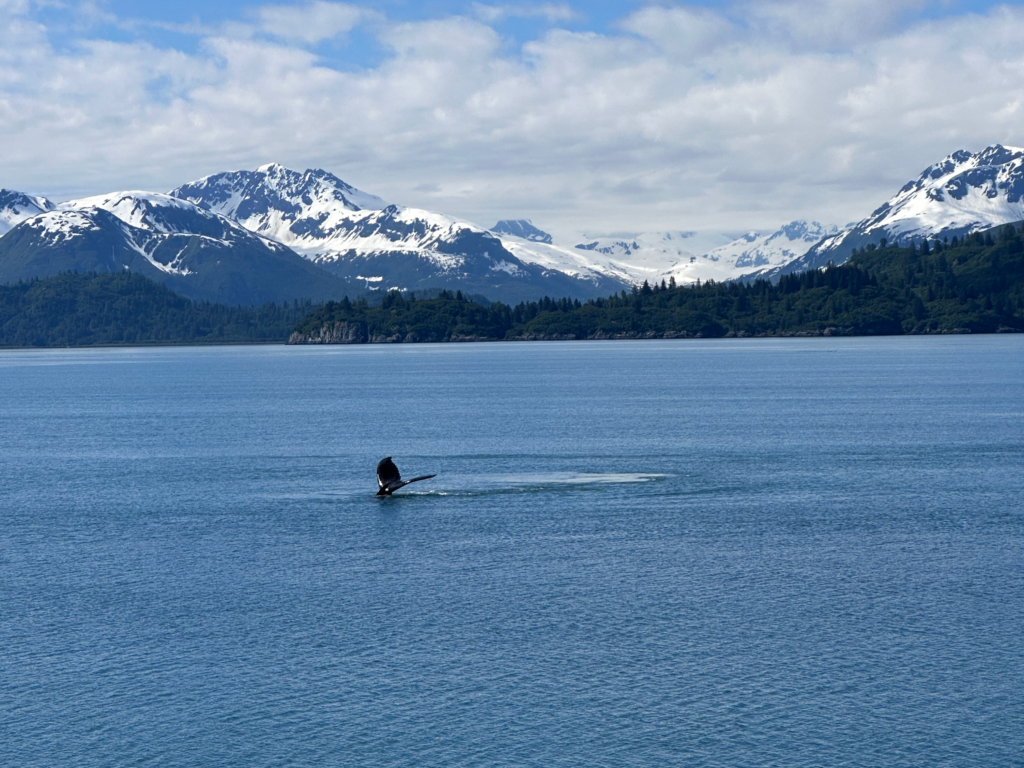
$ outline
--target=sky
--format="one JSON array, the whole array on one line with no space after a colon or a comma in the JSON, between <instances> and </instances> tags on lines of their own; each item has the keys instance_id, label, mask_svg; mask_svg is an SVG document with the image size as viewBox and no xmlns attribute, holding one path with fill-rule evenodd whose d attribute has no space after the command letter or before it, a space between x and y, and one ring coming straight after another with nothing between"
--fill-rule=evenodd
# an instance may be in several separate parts
<instances>
[{"instance_id":1,"label":"sky","mask_svg":"<svg viewBox=\"0 0 1024 768\"><path fill-rule=\"evenodd\" d=\"M956 150L1024 143L1024 4L965 0L775 0L683 3L616 0L585 2L487 2L387 0L372 3L302 2L67 0L0 0L0 187L63 199L123 189L164 191L205 175L277 162L296 169L321 168L390 202L441 212L487 227L500 218L525 218L563 238L672 230L736 233L772 229L797 218L839 225L863 218L924 169Z\"/></svg>"}]
</instances>

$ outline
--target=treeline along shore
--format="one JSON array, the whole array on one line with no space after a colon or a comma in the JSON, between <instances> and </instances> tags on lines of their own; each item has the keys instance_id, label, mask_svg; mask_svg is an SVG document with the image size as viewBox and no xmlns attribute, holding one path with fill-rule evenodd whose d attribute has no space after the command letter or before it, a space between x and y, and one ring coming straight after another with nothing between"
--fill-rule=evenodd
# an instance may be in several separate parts
<instances>
[{"instance_id":1,"label":"treeline along shore","mask_svg":"<svg viewBox=\"0 0 1024 768\"><path fill-rule=\"evenodd\" d=\"M485 306L448 292L426 302L393 291L377 306L346 300L325 304L299 324L288 341L301 344L386 342L678 338L1024 332L1024 245L1019 228L1009 224L995 232L979 233L960 240L923 242L906 247L868 245L846 264L781 277L776 284L763 280L683 286L661 283L590 301L544 299L511 307L498 303Z\"/></svg>"},{"instance_id":2,"label":"treeline along shore","mask_svg":"<svg viewBox=\"0 0 1024 768\"><path fill-rule=\"evenodd\" d=\"M0 347L54 347L110 345L283 342L294 326L314 309L312 302L300 302L283 305L267 304L256 307L231 307L216 303L192 301L136 273L124 271L107 273L66 273L45 279L37 279L0 287Z\"/></svg>"},{"instance_id":3,"label":"treeline along shore","mask_svg":"<svg viewBox=\"0 0 1024 768\"><path fill-rule=\"evenodd\" d=\"M83 275L71 273L0 287L0 346L78 346L108 344L243 343L288 341L295 344L520 340L614 339L1023 332L1024 328L1024 242L1020 226L1008 225L960 239L924 241L905 247L882 243L859 250L847 264L782 277L775 283L764 280L682 286L661 282L592 301L547 298L514 306L475 300L447 290L430 299L392 291L375 302L345 299L317 306L307 301L240 308L189 300L140 276L127 272Z\"/></svg>"}]
</instances>

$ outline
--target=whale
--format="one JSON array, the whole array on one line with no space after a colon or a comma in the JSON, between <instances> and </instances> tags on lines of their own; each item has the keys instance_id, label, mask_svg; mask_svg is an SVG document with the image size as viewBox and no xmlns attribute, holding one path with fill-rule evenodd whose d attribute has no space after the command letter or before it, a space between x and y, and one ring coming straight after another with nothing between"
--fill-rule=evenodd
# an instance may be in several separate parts
<instances>
[{"instance_id":1,"label":"whale","mask_svg":"<svg viewBox=\"0 0 1024 768\"><path fill-rule=\"evenodd\" d=\"M390 456L384 458L378 463L376 472L377 476L378 488L377 496L389 496L395 491L412 483L436 477L436 474L423 475L407 480L402 480L399 470Z\"/></svg>"}]
</instances>

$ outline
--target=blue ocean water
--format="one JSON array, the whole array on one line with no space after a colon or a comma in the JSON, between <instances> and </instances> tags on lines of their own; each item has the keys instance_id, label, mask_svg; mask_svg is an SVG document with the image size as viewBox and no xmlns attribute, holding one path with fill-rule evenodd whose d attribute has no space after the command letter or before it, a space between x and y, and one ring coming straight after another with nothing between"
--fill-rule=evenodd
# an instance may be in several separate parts
<instances>
[{"instance_id":1,"label":"blue ocean water","mask_svg":"<svg viewBox=\"0 0 1024 768\"><path fill-rule=\"evenodd\" d=\"M210 766L1012 766L1024 760L1024 337L983 337L417 345L316 348L254 347L1 351L0 370L0 764L21 767ZM439 474L389 499L375 498L374 467L391 454L405 475Z\"/></svg>"}]
</instances>

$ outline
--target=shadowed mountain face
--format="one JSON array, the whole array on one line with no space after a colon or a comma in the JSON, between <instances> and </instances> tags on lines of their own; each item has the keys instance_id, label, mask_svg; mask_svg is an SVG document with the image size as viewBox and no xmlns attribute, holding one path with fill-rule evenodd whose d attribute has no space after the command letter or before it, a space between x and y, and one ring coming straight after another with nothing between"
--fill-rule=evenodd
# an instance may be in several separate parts
<instances>
[{"instance_id":1,"label":"shadowed mountain face","mask_svg":"<svg viewBox=\"0 0 1024 768\"><path fill-rule=\"evenodd\" d=\"M65 272L108 272L128 269L149 277L190 298L236 305L247 305L298 299L324 300L343 296L347 286L281 245L259 237L224 218L201 210L189 203L165 196L142 193L120 193L69 203L24 220L0 239L0 282L6 283Z\"/></svg>"},{"instance_id":2,"label":"shadowed mountain face","mask_svg":"<svg viewBox=\"0 0 1024 768\"><path fill-rule=\"evenodd\" d=\"M252 171L221 173L185 185L168 195L141 192L114 193L59 204L11 191L0 191L0 283L48 276L64 271L96 271L133 270L159 281L188 297L232 304L249 304L297 299L326 300L391 289L430 291L450 289L510 302L550 296L596 297L620 290L625 284L605 275L574 274L522 261L505 248L499 238L477 227L431 212L390 205L319 169L299 173L275 164Z\"/></svg>"},{"instance_id":3,"label":"shadowed mountain face","mask_svg":"<svg viewBox=\"0 0 1024 768\"><path fill-rule=\"evenodd\" d=\"M537 228L528 220L521 219L517 220L500 220L490 230L495 233L508 235L517 237L534 242L538 242L548 244L552 244L553 240L551 235Z\"/></svg>"},{"instance_id":4,"label":"shadowed mountain face","mask_svg":"<svg viewBox=\"0 0 1024 768\"><path fill-rule=\"evenodd\" d=\"M996 145L976 154L960 151L928 169L863 221L842 231L798 220L773 233L750 233L736 240L686 231L590 239L573 247L560 245L527 220L501 220L489 231L437 213L389 204L322 170L294 171L272 163L253 171L222 172L184 185L167 195L139 192L116 193L59 204L17 192L0 189L0 282L45 276L68 270L137 270L193 298L245 304L301 298L319 300L397 289L430 292L448 288L509 303L554 296L584 299L610 295L638 283L750 280L844 263L855 250L884 239L892 243L963 234L1024 219L1024 150Z\"/></svg>"},{"instance_id":5,"label":"shadowed mountain face","mask_svg":"<svg viewBox=\"0 0 1024 768\"><path fill-rule=\"evenodd\" d=\"M256 170L222 173L192 182L172 191L172 195L229 218L253 232L282 243L320 267L350 284L355 291L399 289L404 290L457 289L510 303L550 295L591 298L623 289L624 282L606 275L570 273L521 260L511 253L499 238L481 228L424 210L385 204L384 200L360 191L322 170L293 171L278 165L268 165Z\"/></svg>"}]
</instances>

